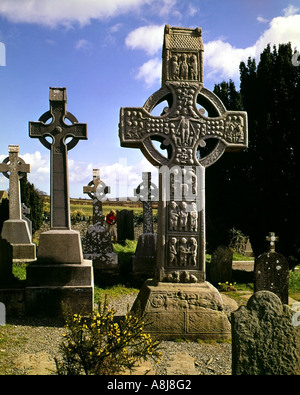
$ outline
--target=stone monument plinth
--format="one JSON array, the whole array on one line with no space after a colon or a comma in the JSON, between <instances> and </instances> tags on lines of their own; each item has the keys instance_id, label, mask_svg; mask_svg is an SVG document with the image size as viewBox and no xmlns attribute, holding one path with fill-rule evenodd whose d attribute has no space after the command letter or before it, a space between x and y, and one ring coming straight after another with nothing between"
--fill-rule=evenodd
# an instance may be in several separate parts
<instances>
[{"instance_id":1,"label":"stone monument plinth","mask_svg":"<svg viewBox=\"0 0 300 395\"><path fill-rule=\"evenodd\" d=\"M193 339L223 339L231 337L231 329L230 324L223 310L223 301L217 289L207 282L195 283L173 283L157 282L153 280L147 280L144 284L133 306L133 310L146 312L145 319L149 333L154 335L159 338L168 340L180 338Z\"/></svg>"}]
</instances>

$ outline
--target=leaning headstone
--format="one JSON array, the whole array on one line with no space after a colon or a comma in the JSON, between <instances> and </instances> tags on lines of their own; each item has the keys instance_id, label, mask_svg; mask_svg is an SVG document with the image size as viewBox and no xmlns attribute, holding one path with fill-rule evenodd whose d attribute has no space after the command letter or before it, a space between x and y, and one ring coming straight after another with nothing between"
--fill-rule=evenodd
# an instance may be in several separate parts
<instances>
[{"instance_id":1,"label":"leaning headstone","mask_svg":"<svg viewBox=\"0 0 300 395\"><path fill-rule=\"evenodd\" d=\"M106 186L104 182L100 178L100 173L99 169L93 169L93 179L87 186L83 187L83 192L88 194L93 200L93 225L87 230L84 245L84 258L92 260L93 264L94 272L97 277L104 271L116 271L118 262L117 254L114 253L110 235L104 225L104 219L102 207L102 201L106 194L110 192L110 188Z\"/></svg>"},{"instance_id":2,"label":"leaning headstone","mask_svg":"<svg viewBox=\"0 0 300 395\"><path fill-rule=\"evenodd\" d=\"M247 116L246 112L227 111L220 99L203 86L203 46L201 29L174 28L167 25L165 28L162 69L162 87L147 100L143 107L120 108L119 134L122 147L139 148L152 164L159 167L158 233L157 242L156 274L153 281L146 281L139 294L132 309L140 306L150 324L148 328L150 332L169 339L180 336L188 338L219 338L230 337L230 325L224 312L221 297L215 287L205 281L205 186L205 168L216 162L225 151L238 151L247 148ZM165 101L168 103L161 116L155 116L150 113L158 104ZM155 148L153 141L159 141L165 154ZM204 116L206 109L209 116ZM198 105L205 107L199 109Z\"/></svg>"},{"instance_id":3,"label":"leaning headstone","mask_svg":"<svg viewBox=\"0 0 300 395\"><path fill-rule=\"evenodd\" d=\"M207 278L212 284L216 285L219 283L225 283L226 281L230 282L232 277L232 269L233 251L228 247L222 245L218 246L211 256L211 260L207 268Z\"/></svg>"},{"instance_id":4,"label":"leaning headstone","mask_svg":"<svg viewBox=\"0 0 300 395\"><path fill-rule=\"evenodd\" d=\"M135 194L143 204L143 233L139 235L135 254L132 258L132 272L141 279L152 278L154 274L156 261L157 234L153 233L153 222L152 201L157 201L158 197L158 190L156 185L151 182L151 172L143 172L142 175L143 180L134 191Z\"/></svg>"},{"instance_id":5,"label":"leaning headstone","mask_svg":"<svg viewBox=\"0 0 300 395\"><path fill-rule=\"evenodd\" d=\"M26 221L22 218L20 188L20 180L26 173L30 172L30 165L26 164L23 159L19 157L19 146L15 145L9 145L9 156L5 158L2 164L0 164L0 170L9 180L9 219L3 223L3 229L2 227L1 237L11 243L13 250L13 262L19 262L34 261L36 258L36 245L31 240L31 235Z\"/></svg>"},{"instance_id":6,"label":"leaning headstone","mask_svg":"<svg viewBox=\"0 0 300 395\"><path fill-rule=\"evenodd\" d=\"M292 317L294 313L287 305L283 304L278 297L274 293L267 291L259 291L252 296L247 303L247 307L243 306L231 314L232 334L232 374L237 375L300 375L300 327L293 326Z\"/></svg>"},{"instance_id":7,"label":"leaning headstone","mask_svg":"<svg viewBox=\"0 0 300 395\"><path fill-rule=\"evenodd\" d=\"M31 240L32 240L32 222L26 215L30 214L30 208L28 208L23 202L22 204L22 209L21 207L22 215L22 219L26 221L29 229L29 232Z\"/></svg>"},{"instance_id":8,"label":"leaning headstone","mask_svg":"<svg viewBox=\"0 0 300 395\"><path fill-rule=\"evenodd\" d=\"M270 243L269 251L260 255L255 261L254 270L254 292L265 290L275 293L280 298L283 303L288 304L289 273L289 264L285 257L281 254L275 252L275 242L278 241L278 237L272 232L266 238Z\"/></svg>"},{"instance_id":9,"label":"leaning headstone","mask_svg":"<svg viewBox=\"0 0 300 395\"><path fill-rule=\"evenodd\" d=\"M123 210L117 211L117 233L118 243L121 244L125 244L126 239L130 240L134 240L134 230L133 215L133 211L124 209Z\"/></svg>"},{"instance_id":10,"label":"leaning headstone","mask_svg":"<svg viewBox=\"0 0 300 395\"><path fill-rule=\"evenodd\" d=\"M68 172L68 151L74 147L80 139L87 139L87 126L78 122L74 115L68 112L66 106L66 88L50 88L50 110L43 114L37 122L29 122L29 136L38 139L51 152L50 161L51 168L50 175L50 202L51 209L50 230L42 233L40 237L37 258L37 262L27 266L26 308L29 314L40 313L47 315L57 315L62 313L62 304L69 304L74 312L89 312L93 310L93 276L92 261L83 259L80 233L71 229ZM52 137L51 143L46 139L47 135ZM66 118L72 124L65 124ZM72 139L66 142L67 137Z\"/></svg>"}]
</instances>

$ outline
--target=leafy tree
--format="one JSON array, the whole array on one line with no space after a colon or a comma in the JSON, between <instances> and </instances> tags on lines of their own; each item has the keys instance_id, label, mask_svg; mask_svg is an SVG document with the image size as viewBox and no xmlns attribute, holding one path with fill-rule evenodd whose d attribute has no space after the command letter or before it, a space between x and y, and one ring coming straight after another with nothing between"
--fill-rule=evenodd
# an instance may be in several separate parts
<instances>
[{"instance_id":1,"label":"leafy tree","mask_svg":"<svg viewBox=\"0 0 300 395\"><path fill-rule=\"evenodd\" d=\"M34 185L27 181L27 176L26 173L20 181L21 195L21 201L30 209L30 213L28 217L32 222L32 227L33 233L41 227L43 220L43 202L38 193L35 189Z\"/></svg>"},{"instance_id":2,"label":"leafy tree","mask_svg":"<svg viewBox=\"0 0 300 395\"><path fill-rule=\"evenodd\" d=\"M240 153L224 155L215 165L208 169L207 183L207 206L209 222L218 226L211 226L214 230L211 234L211 245L227 241L229 231L233 226L240 229L249 236L256 256L265 251L267 247L265 238L271 230L279 236L279 242L275 249L288 257L291 267L299 261L300 255L300 210L299 206L300 190L299 176L300 162L300 114L299 110L300 96L300 69L292 64L293 51L290 44L281 44L277 47L268 45L262 53L257 66L255 60L249 58L246 65L243 61L240 65L240 91L237 95L230 83L223 82L215 87L214 92L228 105L228 109L238 110L242 107L248 114L249 148ZM232 101L232 92L241 100Z\"/></svg>"},{"instance_id":3,"label":"leafy tree","mask_svg":"<svg viewBox=\"0 0 300 395\"><path fill-rule=\"evenodd\" d=\"M9 220L9 200L5 198L3 198L0 204L0 233L2 230L3 224L8 218Z\"/></svg>"}]
</instances>

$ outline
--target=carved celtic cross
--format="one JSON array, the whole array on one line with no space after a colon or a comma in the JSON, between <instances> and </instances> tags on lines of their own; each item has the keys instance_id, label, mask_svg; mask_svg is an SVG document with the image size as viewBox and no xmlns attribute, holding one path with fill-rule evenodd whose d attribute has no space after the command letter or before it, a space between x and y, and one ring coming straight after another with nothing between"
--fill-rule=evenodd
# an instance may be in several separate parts
<instances>
[{"instance_id":1,"label":"carved celtic cross","mask_svg":"<svg viewBox=\"0 0 300 395\"><path fill-rule=\"evenodd\" d=\"M140 148L150 162L164 170L160 178L159 218L158 236L157 275L159 281L194 282L205 280L205 224L204 201L204 169L218 160L225 151L238 151L246 148L248 143L247 130L247 113L240 111L228 111L217 96L203 86L203 47L201 29L173 28L166 25L164 36L162 75L162 88L152 95L142 107L133 107L121 108L120 115L119 135L122 147ZM165 101L167 105L160 116L150 114L157 105ZM155 148L154 141L161 143L162 152Z\"/></svg>"},{"instance_id":2,"label":"carved celtic cross","mask_svg":"<svg viewBox=\"0 0 300 395\"><path fill-rule=\"evenodd\" d=\"M10 199L9 206L9 220L18 220L22 219L21 207L20 186L19 180L26 174L30 172L30 165L25 163L23 159L19 157L19 145L9 145L8 149L9 153L9 157L5 158L0 166L0 172L4 172L3 173L5 177L9 178L9 195Z\"/></svg>"},{"instance_id":3,"label":"carved celtic cross","mask_svg":"<svg viewBox=\"0 0 300 395\"><path fill-rule=\"evenodd\" d=\"M50 88L49 98L50 100L50 110L45 113L40 117L38 122L29 122L29 136L33 138L38 138L45 147L51 151L50 162L50 187L51 209L51 229L65 230L71 229L70 218L69 188L68 175L68 158L67 151L75 147L81 138L87 140L87 125L79 123L75 116L68 112L66 106L67 102L66 93L66 88ZM53 142L49 142L45 137L50 137ZM68 137L72 138L67 144L66 141ZM69 120L70 124L65 123L65 120ZM47 123L50 119L52 121Z\"/></svg>"},{"instance_id":4,"label":"carved celtic cross","mask_svg":"<svg viewBox=\"0 0 300 395\"><path fill-rule=\"evenodd\" d=\"M93 199L93 224L101 223L103 226L104 219L102 205L102 201L106 195L110 193L110 187L105 184L100 178L100 169L93 169L93 180L88 183L88 185L83 187L83 193L87 193L90 198Z\"/></svg>"}]
</instances>

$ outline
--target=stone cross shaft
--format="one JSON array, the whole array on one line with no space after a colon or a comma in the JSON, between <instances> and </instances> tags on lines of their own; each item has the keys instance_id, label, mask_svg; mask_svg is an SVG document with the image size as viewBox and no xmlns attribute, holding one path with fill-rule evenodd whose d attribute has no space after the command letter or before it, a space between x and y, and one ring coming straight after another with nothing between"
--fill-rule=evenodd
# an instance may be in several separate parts
<instances>
[{"instance_id":1,"label":"stone cross shaft","mask_svg":"<svg viewBox=\"0 0 300 395\"><path fill-rule=\"evenodd\" d=\"M103 224L103 219L102 200L105 198L106 194L110 193L110 187L105 184L100 178L100 169L93 169L93 179L88 185L83 187L83 193L86 193L93 201L93 225L99 222Z\"/></svg>"},{"instance_id":2,"label":"stone cross shaft","mask_svg":"<svg viewBox=\"0 0 300 395\"><path fill-rule=\"evenodd\" d=\"M19 145L9 145L8 149L9 153L9 157L5 158L0 166L0 170L9 180L9 219L18 220L22 219L21 207L20 186L19 180L26 174L30 172L30 165L25 163L23 159L19 157Z\"/></svg>"},{"instance_id":3,"label":"stone cross shaft","mask_svg":"<svg viewBox=\"0 0 300 395\"><path fill-rule=\"evenodd\" d=\"M87 140L87 125L79 123L75 117L67 111L66 105L67 101L66 96L66 88L50 88L49 98L50 100L50 110L45 113L40 117L38 122L29 122L29 136L33 138L39 138L40 142L51 152L50 161L50 186L51 208L51 229L66 230L71 229L70 218L69 188L68 177L68 150L74 148L80 139ZM52 140L51 144L45 137L50 137ZM65 143L67 138L72 138L69 142ZM69 120L70 124L66 124L65 120ZM51 119L50 123L46 122Z\"/></svg>"},{"instance_id":4,"label":"stone cross shaft","mask_svg":"<svg viewBox=\"0 0 300 395\"><path fill-rule=\"evenodd\" d=\"M274 232L269 232L269 236L266 236L266 240L270 242L269 252L275 252L275 242L278 242L280 237L276 236Z\"/></svg>"},{"instance_id":5,"label":"stone cross shaft","mask_svg":"<svg viewBox=\"0 0 300 395\"><path fill-rule=\"evenodd\" d=\"M152 205L152 201L157 201L158 193L157 187L151 182L151 172L142 172L142 178L143 180L134 191L134 195L138 197L141 202L142 200L143 206L143 233L153 233L153 228Z\"/></svg>"},{"instance_id":6,"label":"stone cross shaft","mask_svg":"<svg viewBox=\"0 0 300 395\"><path fill-rule=\"evenodd\" d=\"M164 38L162 72L162 87L147 100L143 107L131 107L121 108L120 113L119 133L121 146L139 148L150 162L160 168L158 242L157 264L159 281L184 282L205 281L205 223L204 200L204 180L205 168L216 162L225 151L240 151L247 147L248 142L247 127L247 114L242 111L228 111L217 96L203 86L203 46L201 29L173 28L167 25L165 29ZM152 110L162 102L168 103L160 116L151 115ZM160 142L162 151L158 150L152 142Z\"/></svg>"}]
</instances>

